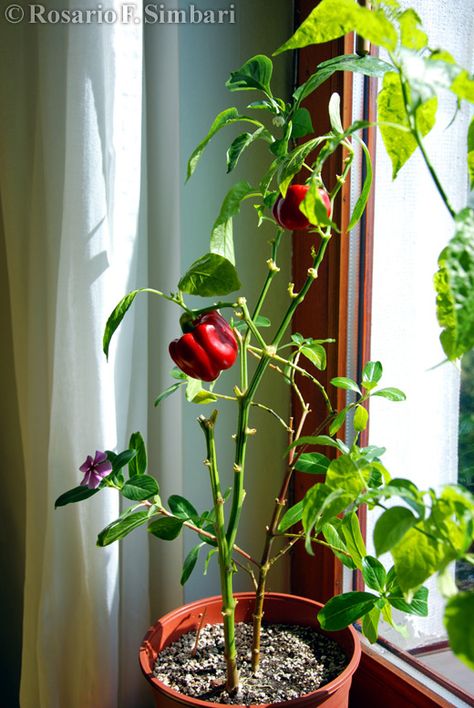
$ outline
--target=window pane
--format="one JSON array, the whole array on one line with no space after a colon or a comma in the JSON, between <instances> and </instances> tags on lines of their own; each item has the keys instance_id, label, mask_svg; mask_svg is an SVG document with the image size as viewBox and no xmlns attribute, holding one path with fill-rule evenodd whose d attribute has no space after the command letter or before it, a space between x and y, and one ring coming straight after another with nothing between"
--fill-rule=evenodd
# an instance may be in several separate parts
<instances>
[{"instance_id":1,"label":"window pane","mask_svg":"<svg viewBox=\"0 0 474 708\"><path fill-rule=\"evenodd\" d=\"M406 403L391 404L381 399L371 401L370 443L388 448L383 460L392 476L410 478L422 489L458 481L458 468L463 481L473 481L474 461L474 360L466 357L462 379L461 415L459 409L461 376L459 370L452 364L439 365L445 358L439 343L439 329L435 314L435 296L432 282L439 253L453 232L452 221L435 188L420 155L414 156L402 169L395 182L391 182L391 166L380 139L377 150L371 359L380 359L384 367L384 385L400 387L407 395ZM424 142L455 210L464 207L469 199L466 175L466 138L470 115L464 108L450 126L456 108L454 100L448 96L440 101L436 127ZM449 50L461 64L472 69L473 21L472 7L460 0L437 2L417 0L411 3L421 17L432 47L441 46ZM427 583L430 591L430 618L402 617L408 629L407 639L387 627L383 633L390 641L409 650L446 641L442 618L444 604L434 581ZM437 657L433 654L425 660L473 691L473 674L466 668L455 674L458 662L449 663L446 653ZM367 536L370 543L376 514L369 514ZM466 581L467 569L458 567L456 579Z\"/></svg>"}]
</instances>

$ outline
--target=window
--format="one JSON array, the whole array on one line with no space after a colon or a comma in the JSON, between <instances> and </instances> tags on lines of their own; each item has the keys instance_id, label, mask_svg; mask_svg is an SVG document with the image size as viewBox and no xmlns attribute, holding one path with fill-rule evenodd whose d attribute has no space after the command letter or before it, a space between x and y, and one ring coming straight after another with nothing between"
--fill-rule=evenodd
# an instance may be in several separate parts
<instances>
[{"instance_id":1,"label":"window","mask_svg":"<svg viewBox=\"0 0 474 708\"><path fill-rule=\"evenodd\" d=\"M308 329L323 316L331 323L338 342L329 364L326 380L344 370L354 377L368 358L380 359L384 366L384 383L402 388L408 394L407 404L391 404L381 399L371 410L370 442L388 447L384 461L392 476L411 477L422 489L458 480L458 457L460 481L474 483L474 416L472 380L473 357L464 359L462 376L453 365L435 366L445 359L438 342L439 330L435 315L432 281L438 255L452 229L451 219L433 190L426 168L416 156L403 168L395 183L391 181L391 170L381 140L377 146L374 214L368 213L360 234L352 234L350 249L346 241L334 246L325 274L325 295L323 301L311 303L301 312L300 331ZM392 686L393 695L387 698L387 705L453 705L441 697L443 678L431 682L421 673L414 680L407 675L405 663L383 648L384 658L367 648L355 685L355 706L363 694L364 706L379 705L376 691ZM426 142L456 209L467 203L465 144L469 115L458 116L455 129L446 130L456 108L449 100L438 109L438 129ZM461 64L470 67L473 30L473 14L458 0L454 3L414 0L408 5L416 7L433 42L450 49ZM403 655L413 664L435 665L435 650L445 650L446 639L442 622L442 599L431 582L430 619L411 622L409 639L404 640L383 629L383 636L412 653ZM293 590L325 600L332 592L340 592L343 581L340 568L321 552L310 564L302 549L295 553L293 564ZM318 106L324 106L333 90L340 92L345 111L374 110L376 89L372 81L355 78L351 85L338 76L318 91ZM300 78L324 60L350 50L339 39L330 46L311 47L300 54ZM437 670L446 665L450 680L457 680L464 690L473 692L472 673L464 665L446 664L446 654L441 654ZM468 569L457 566L456 582L471 583ZM304 267L295 243L294 259L295 277ZM305 493L305 480L296 480L297 498ZM371 681L371 696L358 691ZM375 520L369 518L367 532L369 541ZM463 705L462 691L458 691L455 705ZM296 3L306 13L308 3Z\"/></svg>"},{"instance_id":2,"label":"window","mask_svg":"<svg viewBox=\"0 0 474 708\"><path fill-rule=\"evenodd\" d=\"M370 442L387 446L384 461L392 476L410 477L422 490L458 481L458 447L460 372L452 365L437 366L445 359L439 343L439 329L435 315L435 297L432 284L438 256L452 230L452 221L437 193L419 154L414 155L401 171L395 182L391 181L389 161L383 147L379 145L376 162L371 348L371 357L383 361L386 385L399 386L407 395L407 401L400 405L384 406L380 400L371 405ZM456 210L469 201L465 165L465 144L469 120L468 110L462 110L448 129L456 109L454 99L440 100L436 127L424 142ZM428 619L414 618L408 622L409 636L405 639L389 628L384 628L383 635L419 657L427 664L473 691L473 674L449 653L442 618L444 603L433 578L428 584L430 592L430 614ZM417 0L410 3L419 12L432 43L451 50L458 61L469 67L473 34L471 13L460 3L434 3L427 0ZM464 383L460 457L464 476L469 475L468 458L469 423L473 408L469 408L468 377L464 374ZM366 537L371 538L376 515L370 514ZM469 372L469 359L464 364Z\"/></svg>"}]
</instances>

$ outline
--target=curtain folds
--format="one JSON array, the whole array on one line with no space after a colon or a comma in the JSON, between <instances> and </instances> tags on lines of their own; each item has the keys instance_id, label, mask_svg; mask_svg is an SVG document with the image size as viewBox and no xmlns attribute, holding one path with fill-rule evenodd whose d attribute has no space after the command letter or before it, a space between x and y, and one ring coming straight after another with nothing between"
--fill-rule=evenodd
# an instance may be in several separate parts
<instances>
[{"instance_id":1,"label":"curtain folds","mask_svg":"<svg viewBox=\"0 0 474 708\"><path fill-rule=\"evenodd\" d=\"M54 510L56 496L80 483L79 465L97 449L124 450L131 433L140 429L149 444L150 472L159 478L162 496L185 493L204 509L210 502L202 460L204 449L194 410L183 413L178 395L154 411L153 398L170 384L167 342L178 335L177 309L141 294L114 338L108 362L100 349L104 325L115 304L130 290L148 285L172 291L185 267L207 250L210 230L227 189L242 176L223 178L225 143L217 139L199 179L183 191L187 156L209 128L211 117L235 101L223 87L228 74L254 53L273 51L291 32L292 9L287 0L275 0L272 16L251 0L236 3L236 23L223 26L146 25L142 22L79 25L0 23L0 311L4 347L0 348L3 479L0 513L3 522L1 572L9 580L0 591L5 614L5 687L8 706L16 707L21 662L20 708L148 708L150 699L137 665L137 648L152 618L190 598L217 593L215 568L204 581L196 572L184 593L179 584L183 555L195 540L186 538L167 545L138 532L103 550L93 547L97 532L120 514L119 501L111 489L84 503ZM264 271L269 248L265 232L249 253L238 247L251 289ZM277 437L258 421L264 445L254 457L255 484L265 485L264 475L276 475L268 450L274 451ZM232 468L231 419L224 410L221 418L229 480ZM268 387L268 403L284 411L288 403L287 392ZM288 89L291 73L289 59L283 56L279 93ZM284 286L267 309L269 316L283 307L287 296ZM90 0L57 0L55 7L91 8ZM242 218L242 233L256 226L252 208ZM122 2L111 0L102 7L121 13ZM273 587L284 587L285 571L282 567ZM282 282L290 279L282 254ZM281 434L280 465L287 438ZM169 10L183 5L176 0L165 5ZM252 528L243 542L255 543ZM205 10L207 1L193 3ZM259 168L257 156L251 166Z\"/></svg>"},{"instance_id":2,"label":"curtain folds","mask_svg":"<svg viewBox=\"0 0 474 708\"><path fill-rule=\"evenodd\" d=\"M125 292L147 282L145 229L140 213L142 165L142 29L116 24L108 26L57 27L23 25L2 33L2 156L0 180L15 376L8 384L16 387L27 494L15 495L26 520L21 706L27 707L119 706L119 673L137 701L136 636L119 625L120 605L133 600L135 627L141 632L149 620L148 589L141 579L147 575L146 539L138 536L128 542L136 549L134 568L120 594L120 548L94 549L94 534L119 514L118 501L112 490L73 508L54 510L54 498L80 482L79 464L97 449L124 449L130 430L146 430L147 392L147 348L133 343L145 337L146 305L132 311L127 319L127 331L107 362L101 351L102 332L108 314ZM142 373L135 382L131 369L132 349L134 365ZM119 643L120 632L135 642ZM21 469L12 470L21 485Z\"/></svg>"}]
</instances>

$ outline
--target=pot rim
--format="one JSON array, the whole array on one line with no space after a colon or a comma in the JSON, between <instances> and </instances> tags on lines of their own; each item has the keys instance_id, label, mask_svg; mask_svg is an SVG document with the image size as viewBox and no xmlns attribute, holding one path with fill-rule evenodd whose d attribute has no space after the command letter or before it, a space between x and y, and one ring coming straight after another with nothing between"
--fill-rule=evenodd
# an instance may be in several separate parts
<instances>
[{"instance_id":1,"label":"pot rim","mask_svg":"<svg viewBox=\"0 0 474 708\"><path fill-rule=\"evenodd\" d=\"M148 630L142 642L139 652L139 661L142 672L147 680L155 690L158 688L176 702L180 702L184 706L191 706L202 708L210 708L219 704L190 697L169 687L154 676L147 666L151 664L149 655L152 651L156 654L152 641L159 628L169 622L187 616L192 612L200 609L204 606L221 601L221 595L217 595L201 599L182 605L159 618ZM350 626L336 632L329 632L319 629L321 633L337 640L337 636L344 635L350 638L350 650L348 654L348 664L336 678L311 693L304 694L298 698L276 703L252 704L252 708L268 708L273 705L277 708L290 708L304 699L310 707L312 699L333 695L346 681L350 681L359 663L361 654L361 646L357 631ZM312 599L284 593L268 592L265 596L265 601L272 600L279 602L312 605L318 610L324 605ZM240 602L255 600L255 592L238 592L233 595ZM233 708L248 708L248 706L233 704L227 704Z\"/></svg>"}]
</instances>

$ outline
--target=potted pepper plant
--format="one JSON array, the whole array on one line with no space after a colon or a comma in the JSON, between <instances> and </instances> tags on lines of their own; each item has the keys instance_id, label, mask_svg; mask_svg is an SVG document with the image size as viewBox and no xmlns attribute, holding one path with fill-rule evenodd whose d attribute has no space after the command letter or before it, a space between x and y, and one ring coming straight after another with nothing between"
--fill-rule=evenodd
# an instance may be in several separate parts
<instances>
[{"instance_id":1,"label":"potted pepper plant","mask_svg":"<svg viewBox=\"0 0 474 708\"><path fill-rule=\"evenodd\" d=\"M356 669L361 649L352 624L360 619L364 637L375 642L381 617L397 629L392 610L423 616L428 614L427 578L437 574L446 599L445 623L453 651L474 669L473 648L464 631L474 616L474 592L457 590L451 578L449 565L458 558L474 562L469 552L474 536L474 500L467 490L450 484L440 491L418 489L410 480L391 476L382 462L383 448L360 445L360 434L367 428L369 400L375 395L396 403L406 398L399 389L382 385L382 364L368 361L358 382L341 374L330 383L353 394L341 411L333 409L332 396L319 381L317 371L325 369L328 338L320 332L313 338L290 331L294 315L312 287L317 289L318 273L331 239L341 233L334 217L334 203L353 166L356 146L361 149L366 165L365 180L351 216L349 230L360 220L368 201L372 172L369 152L359 133L374 126L360 120L343 127L339 111L339 96L333 95L328 106L331 130L315 137L309 112L301 103L335 71L351 71L381 78L378 124L396 174L416 149L420 150L440 196L453 218L453 235L440 256L435 282L437 312L446 359L456 360L473 346L474 215L469 206L456 214L424 148L423 137L435 123L436 95L440 88L452 91L458 101L473 101L474 81L446 52L431 50L415 11L401 10L395 1L375 3L371 11L352 0L323 0L280 51L331 40L352 31L387 50L386 59L364 54L343 55L324 63L285 101L271 92L272 60L263 54L252 57L230 76L226 85L230 91L249 91L256 95L245 116L232 107L221 112L189 159L188 178L193 175L209 141L223 128L243 123L252 129L233 138L226 155L229 173L254 142L263 141L268 147L268 161L256 186L240 181L229 190L211 235L209 251L192 264L170 294L149 287L127 293L109 317L104 334L104 353L137 295L150 292L179 309L181 334L169 344L173 382L156 400L157 405L176 392L184 392L190 405L208 405L211 412L196 419L202 431L212 502L210 509L199 513L190 500L177 495L161 500L158 480L148 472L145 444L140 433L132 433L128 448L120 452L98 451L81 465L82 483L57 499L56 506L82 501L111 486L132 504L98 535L97 544L104 547L142 526L159 539L174 540L186 527L196 535L196 543L184 561L181 582L186 583L203 549L219 563L220 589L216 597L187 605L161 619L149 631L140 650L141 667L156 693L156 706L201 705L218 702L242 705L346 705L352 673ZM247 440L255 434L251 418L256 407L265 409L289 437L287 471L271 495L276 498L271 518L262 523L262 557L255 559L238 545L239 523L244 502L244 477L257 471L246 469ZM312 555L320 545L330 549L346 567L361 571L367 590L336 595L323 608L310 600L265 592L271 566L301 541ZM230 225L245 199L256 205L256 226L269 220L274 228L260 294L254 303L241 294ZM304 282L288 285L288 305L279 322L271 324L263 314L271 290L278 286L280 245L291 230L306 242L312 260ZM233 484L228 496L222 489L218 455L219 433L219 406L235 406ZM261 658L269 641L266 619L275 632L302 625L304 638L284 634L272 640L290 653L292 665L301 652L300 674L279 686L275 663ZM289 421L256 397L269 371L291 387L298 405ZM301 377L308 379L326 406L326 414L312 434L303 431L310 407L301 391ZM362 505L383 510L374 528L375 557L367 553L356 513ZM293 471L323 475L297 503L289 503ZM311 636L323 637L322 652L332 666L323 668L301 653L309 625ZM327 161L337 151L343 151L343 169L334 184L325 183L322 172ZM232 579L243 564L253 580L253 592L235 594ZM472 182L474 146L471 122L468 163ZM190 677L191 662L195 662L208 683ZM193 309L185 299L190 295L205 298L203 306ZM230 369L231 389L221 387L220 373ZM390 553L393 562L383 564L377 556ZM185 678L177 678L177 656ZM331 459L322 452L329 448L337 453ZM346 439L340 433L350 416Z\"/></svg>"}]
</instances>

